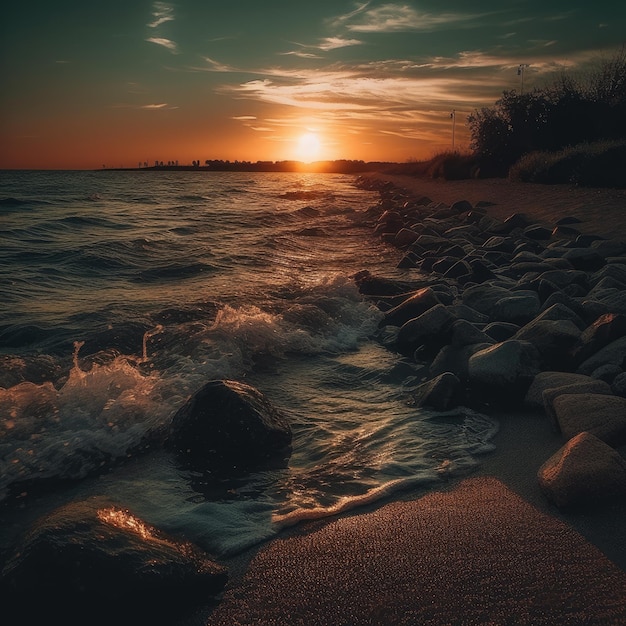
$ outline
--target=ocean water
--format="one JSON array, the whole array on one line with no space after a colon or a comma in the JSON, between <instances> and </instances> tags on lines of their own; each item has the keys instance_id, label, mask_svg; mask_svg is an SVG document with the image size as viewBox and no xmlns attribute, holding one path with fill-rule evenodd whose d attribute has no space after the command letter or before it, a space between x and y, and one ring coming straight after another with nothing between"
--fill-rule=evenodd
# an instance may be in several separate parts
<instances>
[{"instance_id":1,"label":"ocean water","mask_svg":"<svg viewBox=\"0 0 626 626\"><path fill-rule=\"evenodd\" d=\"M410 392L422 376L416 364L386 349L380 311L358 292L352 276L363 268L383 277L406 279L406 270L395 269L400 253L375 238L365 210L380 201L377 193L358 188L353 175L120 171L74 172L15 172L0 172L0 498L3 543L29 519L69 499L103 495L164 530L192 540L216 556L232 555L302 521L340 513L414 487L428 488L472 470L489 450L498 425L493 418L462 409L446 415L415 407ZM189 471L165 450L134 452L145 433L168 422L187 398L211 379L239 379L258 388L287 415L293 429L293 450L287 466L232 476Z\"/></svg>"}]
</instances>

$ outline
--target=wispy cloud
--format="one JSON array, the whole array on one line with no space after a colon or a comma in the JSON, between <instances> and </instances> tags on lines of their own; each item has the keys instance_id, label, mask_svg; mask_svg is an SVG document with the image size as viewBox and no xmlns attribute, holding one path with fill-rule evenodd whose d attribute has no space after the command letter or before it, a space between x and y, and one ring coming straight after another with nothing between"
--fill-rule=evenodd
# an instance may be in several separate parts
<instances>
[{"instance_id":1,"label":"wispy cloud","mask_svg":"<svg viewBox=\"0 0 626 626\"><path fill-rule=\"evenodd\" d=\"M178 46L175 42L168 38L161 36L160 29L162 25L175 19L173 6L163 2L158 1L153 4L151 15L152 19L146 26L155 31L154 36L146 37L146 41L162 46L169 50L174 54L178 53Z\"/></svg>"},{"instance_id":2,"label":"wispy cloud","mask_svg":"<svg viewBox=\"0 0 626 626\"><path fill-rule=\"evenodd\" d=\"M389 3L377 7L369 8L370 3L359 6L356 10L348 14L338 17L331 21L332 26L345 28L349 31L366 33L371 32L389 32L432 31L441 27L453 25L457 26L476 21L485 14L456 13L452 12L432 13L423 12L409 5Z\"/></svg>"},{"instance_id":3,"label":"wispy cloud","mask_svg":"<svg viewBox=\"0 0 626 626\"><path fill-rule=\"evenodd\" d=\"M174 20L174 7L166 3L157 1L153 5L152 14L153 20L147 24L151 28L156 28L165 23Z\"/></svg>"},{"instance_id":4,"label":"wispy cloud","mask_svg":"<svg viewBox=\"0 0 626 626\"><path fill-rule=\"evenodd\" d=\"M240 116L233 116L230 118L234 120L245 121L252 121L257 119L257 117L253 115L242 115Z\"/></svg>"},{"instance_id":5,"label":"wispy cloud","mask_svg":"<svg viewBox=\"0 0 626 626\"><path fill-rule=\"evenodd\" d=\"M224 64L209 57L202 57L207 64L207 67L201 68L205 71L218 72L235 72L238 70L231 66Z\"/></svg>"},{"instance_id":6,"label":"wispy cloud","mask_svg":"<svg viewBox=\"0 0 626 626\"><path fill-rule=\"evenodd\" d=\"M166 48L174 53L178 52L178 48L177 43L169 39L160 37L150 37L145 40L148 42L153 43Z\"/></svg>"},{"instance_id":7,"label":"wispy cloud","mask_svg":"<svg viewBox=\"0 0 626 626\"><path fill-rule=\"evenodd\" d=\"M359 45L363 44L363 41L356 39L348 39L340 37L328 37L321 40L317 47L318 48L323 51L328 51L336 49Z\"/></svg>"},{"instance_id":8,"label":"wispy cloud","mask_svg":"<svg viewBox=\"0 0 626 626\"><path fill-rule=\"evenodd\" d=\"M166 103L159 103L157 104L150 104L142 105L138 108L144 109L153 110L168 108L168 104Z\"/></svg>"}]
</instances>

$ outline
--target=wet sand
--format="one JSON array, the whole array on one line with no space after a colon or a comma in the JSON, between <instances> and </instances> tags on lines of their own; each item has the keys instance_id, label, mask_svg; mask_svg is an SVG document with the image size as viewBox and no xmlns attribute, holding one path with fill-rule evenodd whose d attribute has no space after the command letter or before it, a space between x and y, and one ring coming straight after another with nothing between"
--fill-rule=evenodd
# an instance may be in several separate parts
<instances>
[{"instance_id":1,"label":"wet sand","mask_svg":"<svg viewBox=\"0 0 626 626\"><path fill-rule=\"evenodd\" d=\"M582 511L561 512L546 500L535 478L540 465L565 442L542 413L520 409L498 417L502 426L494 441L497 450L481 458L481 466L470 476L457 479L430 493L411 492L343 517L303 525L230 563L231 579L220 604L201 623L212 625L256 624L261 625L461 625L478 624L505 625L618 625L626 624L626 502L615 502ZM515 184L504 181L460 181L450 183L384 176L398 185L447 204L463 199L496 203L487 212L503 218L520 211L549 226L568 214L580 218L580 232L626 239L626 190L579 190L556 186Z\"/></svg>"}]
</instances>

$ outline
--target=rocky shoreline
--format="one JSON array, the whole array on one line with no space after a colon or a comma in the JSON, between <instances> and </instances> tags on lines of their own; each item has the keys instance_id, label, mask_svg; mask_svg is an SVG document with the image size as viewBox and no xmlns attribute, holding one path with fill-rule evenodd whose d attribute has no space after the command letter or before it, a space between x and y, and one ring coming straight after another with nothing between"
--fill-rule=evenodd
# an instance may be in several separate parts
<instances>
[{"instance_id":1,"label":"rocky shoreline","mask_svg":"<svg viewBox=\"0 0 626 626\"><path fill-rule=\"evenodd\" d=\"M384 312L379 331L385 346L410 360L423 378L413 391L415 405L445 411L461 405L483 411L531 410L543 412L553 431L563 439L562 447L544 459L536 475L536 490L559 511L583 510L608 503L624 503L626 494L626 242L578 231L577 218L563 214L555 224L535 222L522 212L513 212L504 219L495 216L490 202L458 200L450 204L439 203L373 175L357 179L361 187L379 192L380 201L363 212L363 219L379 237L401 251L402 280L377 277L365 269L353 277L361 293ZM194 545L169 536L133 515L131 510L104 500L75 501L40 518L4 558L0 591L7 599L7 610L20 611L25 624L60 615L66 623L83 623L87 614L91 623L180 623L186 613L219 600L229 580L230 571ZM153 432L137 452L157 447L171 450L186 464L224 463L222 456L214 459L216 435L225 457L234 463L283 464L290 453L291 431L280 412L259 391L234 381L210 381L180 409L167 432ZM253 460L250 450L263 451ZM237 459L236 450L246 451Z\"/></svg>"},{"instance_id":2,"label":"rocky shoreline","mask_svg":"<svg viewBox=\"0 0 626 626\"><path fill-rule=\"evenodd\" d=\"M422 366L423 382L415 391L415 404L444 411L460 404L480 409L495 403L505 408L527 407L544 411L554 430L564 436L565 444L540 467L536 482L549 500L559 508L579 508L626 497L626 462L623 455L626 438L626 242L580 232L576 227L578 219L564 214L553 224L536 223L522 213L511 213L504 221L489 214L490 203L459 200L449 205L420 197L378 177L360 177L358 185L380 193L380 202L368 211L375 234L404 253L398 267L408 270L406 281L383 280L363 270L355 278L360 290L386 314L381 324L389 347Z\"/></svg>"}]
</instances>

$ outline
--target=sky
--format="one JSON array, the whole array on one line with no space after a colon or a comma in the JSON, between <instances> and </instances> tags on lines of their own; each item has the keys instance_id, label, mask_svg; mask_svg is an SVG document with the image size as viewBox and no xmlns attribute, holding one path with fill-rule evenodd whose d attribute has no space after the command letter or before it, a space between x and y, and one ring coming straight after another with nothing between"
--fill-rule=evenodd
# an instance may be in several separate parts
<instances>
[{"instance_id":1,"label":"sky","mask_svg":"<svg viewBox=\"0 0 626 626\"><path fill-rule=\"evenodd\" d=\"M174 1L120 0L93 2L69 0L26 0L3 8L0 29L0 169L84 169L152 165L157 161L191 164L195 160L267 161L340 159L403 162L426 159L441 151L470 147L467 116L480 107L492 106L503 92L545 86L561 72L580 73L612 55L626 43L626 3L609 0L473 0L389 0L178 0Z\"/></svg>"}]
</instances>

